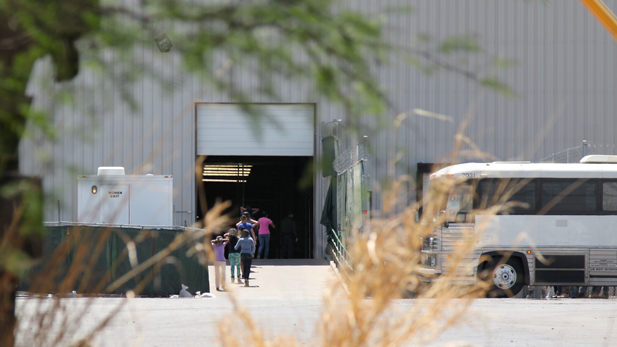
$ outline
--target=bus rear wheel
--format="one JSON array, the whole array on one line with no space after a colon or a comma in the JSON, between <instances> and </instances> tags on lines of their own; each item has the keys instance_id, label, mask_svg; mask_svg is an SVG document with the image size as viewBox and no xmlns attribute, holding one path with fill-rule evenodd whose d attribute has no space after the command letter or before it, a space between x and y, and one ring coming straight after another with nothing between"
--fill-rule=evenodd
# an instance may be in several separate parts
<instances>
[{"instance_id":1,"label":"bus rear wheel","mask_svg":"<svg viewBox=\"0 0 617 347\"><path fill-rule=\"evenodd\" d=\"M489 283L489 289L487 293L487 297L502 298L509 297L513 297L519 293L524 287L524 277L523 268L518 259L510 258L505 261L500 257L494 257L487 265L486 272L490 277L486 279Z\"/></svg>"}]
</instances>

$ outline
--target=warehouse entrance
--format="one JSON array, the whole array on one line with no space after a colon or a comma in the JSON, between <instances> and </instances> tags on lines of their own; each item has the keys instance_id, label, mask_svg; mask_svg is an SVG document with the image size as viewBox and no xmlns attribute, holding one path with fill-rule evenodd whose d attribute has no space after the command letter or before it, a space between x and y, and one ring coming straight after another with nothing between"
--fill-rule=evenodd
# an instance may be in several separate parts
<instances>
[{"instance_id":1,"label":"warehouse entrance","mask_svg":"<svg viewBox=\"0 0 617 347\"><path fill-rule=\"evenodd\" d=\"M226 212L235 222L239 221L241 207L250 207L254 212L254 218L259 219L265 210L278 228L271 229L270 258L280 258L282 250L282 245L280 231L280 223L289 213L293 213L298 233L298 241L293 252L295 258L311 258L313 254L313 179L310 168L312 161L312 157L266 156L209 156L204 160L203 171L203 186L205 191L205 203L210 210L218 199L225 201L229 200L233 204ZM199 200L200 193L197 192L197 218L203 218L200 206L204 202Z\"/></svg>"}]
</instances>

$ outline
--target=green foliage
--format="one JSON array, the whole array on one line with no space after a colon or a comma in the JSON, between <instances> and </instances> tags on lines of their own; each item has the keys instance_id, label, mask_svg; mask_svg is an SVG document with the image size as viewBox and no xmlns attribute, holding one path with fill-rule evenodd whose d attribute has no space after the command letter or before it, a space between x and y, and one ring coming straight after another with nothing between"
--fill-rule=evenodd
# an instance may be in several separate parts
<instances>
[{"instance_id":1,"label":"green foliage","mask_svg":"<svg viewBox=\"0 0 617 347\"><path fill-rule=\"evenodd\" d=\"M484 52L475 35L453 36L441 40L437 40L427 33L419 33L415 38L413 46L407 50L399 48L404 54L404 60L427 75L431 75L441 71L453 73L474 81L479 85L511 98L516 95L507 85L495 77L498 71L517 65L512 60L494 57ZM470 61L476 61L473 65Z\"/></svg>"},{"instance_id":2,"label":"green foliage","mask_svg":"<svg viewBox=\"0 0 617 347\"><path fill-rule=\"evenodd\" d=\"M518 62L514 60L508 59L499 58L495 58L494 60L493 58L493 65L497 67L498 68L502 69L514 67L518 65Z\"/></svg>"},{"instance_id":3,"label":"green foliage","mask_svg":"<svg viewBox=\"0 0 617 347\"><path fill-rule=\"evenodd\" d=\"M44 135L54 142L57 138L56 130L49 121L46 113L42 111L33 109L27 105L21 105L20 113L27 115L26 116L35 126L37 128L42 130ZM25 132L24 137L28 135Z\"/></svg>"},{"instance_id":4,"label":"green foliage","mask_svg":"<svg viewBox=\"0 0 617 347\"><path fill-rule=\"evenodd\" d=\"M0 10L5 14L12 11L12 17L17 21L15 30L28 36L31 41L29 50L38 52L38 57L49 54L54 60L56 68L56 77L59 81L72 79L79 72L79 55L74 45L75 41L84 35L96 30L99 26L101 17L99 13L100 5L98 0L90 0L40 1L29 1L3 1L0 5Z\"/></svg>"},{"instance_id":5,"label":"green foliage","mask_svg":"<svg viewBox=\"0 0 617 347\"><path fill-rule=\"evenodd\" d=\"M502 94L509 97L516 97L517 94L508 86L502 82L501 83L498 79L492 78L483 78L480 82L482 86L489 88L501 93Z\"/></svg>"},{"instance_id":6,"label":"green foliage","mask_svg":"<svg viewBox=\"0 0 617 347\"><path fill-rule=\"evenodd\" d=\"M205 75L208 80L219 89L228 91L238 99L245 100L256 92L277 98L271 83L275 75L287 79L313 80L315 94L343 104L349 115L358 116L361 109L384 110L383 106L366 104L375 102L382 103L386 100L373 79L369 69L372 59L378 56L384 48L372 44L381 40L380 24L357 12L345 10L334 11L332 7L337 2L326 0L309 0L284 2L275 0L263 3L219 4L187 7L178 2L165 2L157 6L150 6L149 11L154 18L166 18L172 21L187 23L187 26L170 34L174 43L174 49L180 50L186 69ZM250 90L243 86L233 85L231 81L217 77L212 57L215 52L227 57L235 69L249 69L260 77L257 86ZM365 87L359 88L352 87L357 82ZM355 107L359 103L365 107Z\"/></svg>"},{"instance_id":7,"label":"green foliage","mask_svg":"<svg viewBox=\"0 0 617 347\"><path fill-rule=\"evenodd\" d=\"M382 36L383 21L352 10L332 0L301 0L291 1L269 0L261 2L210 2L158 1L144 2L141 8L96 0L69 0L46 2L31 0L0 0L0 17L10 19L15 33L28 38L27 44L17 50L10 60L2 62L11 69L3 69L2 82L12 93L3 100L14 100L15 93L23 95L34 61L46 55L52 56L58 81L69 80L77 74L82 63L97 67L100 72L111 75L125 103L135 111L138 107L128 87L132 81L143 77L147 67L132 64L135 45L153 45L152 39L165 31L173 42L173 51L180 54L185 69L199 76L216 89L226 92L237 101L249 101L249 95L261 94L275 101L280 96L271 82L279 77L290 80L312 81L313 88L310 95L320 95L343 106L353 130L360 115L379 115L387 109L388 98L373 78L371 67L388 62L390 49ZM404 52L407 61L427 74L448 70L476 80L479 84L497 91L508 93L506 86L495 80L484 81L482 75L471 71L466 60L469 55L483 53L474 36L455 36L436 43L428 33L419 33L416 38L417 47ZM25 120L30 117L50 136L52 131L44 126L42 114L28 111L29 100L24 100L19 106L0 115L15 135L10 142L15 144L23 135ZM222 78L230 69L247 69L256 75L257 86L234 85L231 78ZM385 7L383 11L385 17L412 13L412 7ZM110 48L115 58L104 62L100 52L110 53ZM165 88L175 88L162 78L156 76ZM5 146L0 155L15 150L16 146ZM228 60L221 67L215 56ZM496 61L500 69L506 66Z\"/></svg>"},{"instance_id":8,"label":"green foliage","mask_svg":"<svg viewBox=\"0 0 617 347\"><path fill-rule=\"evenodd\" d=\"M60 81L72 79L79 72L79 54L74 43L81 37L97 29L100 17L98 0L35 1L31 0L1 0L0 6L0 175L7 170L17 171L17 150L19 142L23 136L29 116L35 116L35 122L41 124L39 115L29 110L30 100L25 93L32 69L37 60L48 55L53 58L56 69L56 80Z\"/></svg>"},{"instance_id":9,"label":"green foliage","mask_svg":"<svg viewBox=\"0 0 617 347\"><path fill-rule=\"evenodd\" d=\"M438 71L439 71L439 66L436 64L429 64L425 62L425 61L418 57L410 57L406 59L406 62L427 75L430 75Z\"/></svg>"},{"instance_id":10,"label":"green foliage","mask_svg":"<svg viewBox=\"0 0 617 347\"><path fill-rule=\"evenodd\" d=\"M36 265L36 261L23 251L15 248L5 248L1 254L0 252L0 268L6 269L8 271L13 274L15 274L19 277L23 277L32 267Z\"/></svg>"},{"instance_id":11,"label":"green foliage","mask_svg":"<svg viewBox=\"0 0 617 347\"><path fill-rule=\"evenodd\" d=\"M40 183L34 183L27 179L22 179L17 181L12 181L0 187L0 197L9 201L14 201L17 208L16 216L20 219L19 228L19 235L23 237L35 237L43 235L42 220L43 213L42 194L40 187Z\"/></svg>"},{"instance_id":12,"label":"green foliage","mask_svg":"<svg viewBox=\"0 0 617 347\"><path fill-rule=\"evenodd\" d=\"M441 42L438 49L442 53L449 54L462 51L463 52L476 53L481 52L481 46L474 37L468 36L453 36L455 37L450 37Z\"/></svg>"}]
</instances>

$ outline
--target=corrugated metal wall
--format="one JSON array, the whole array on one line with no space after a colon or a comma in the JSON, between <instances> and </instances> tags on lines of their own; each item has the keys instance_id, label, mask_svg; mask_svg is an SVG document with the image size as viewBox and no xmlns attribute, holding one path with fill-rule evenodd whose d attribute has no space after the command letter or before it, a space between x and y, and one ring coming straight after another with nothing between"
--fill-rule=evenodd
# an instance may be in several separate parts
<instances>
[{"instance_id":1,"label":"corrugated metal wall","mask_svg":"<svg viewBox=\"0 0 617 347\"><path fill-rule=\"evenodd\" d=\"M394 105L388 116L393 120L397 115L417 108L452 117L451 122L410 115L397 130L364 131L369 136L370 154L367 173L371 178L375 207L379 208L379 190L388 174L387 160L401 150L403 154L394 175L413 174L417 162L449 162L446 156L454 145L454 136L462 122L469 118L470 122L465 133L480 149L501 160L513 159L538 160L562 149L579 145L585 139L593 144L614 145L617 72L617 44L578 1L542 1L446 0L386 1L363 0L351 2L355 8L383 21L389 41L396 47L412 48L419 33L431 34L432 40L415 46L422 48L449 36L473 35L481 44L483 52L475 57L451 56L443 58L450 62L467 61L468 70L482 77L493 72L517 93L513 99L480 87L477 83L454 72L438 71L428 75L411 66L401 52L393 53L389 62L378 67L378 77ZM22 171L27 174L43 174L45 190L51 194L46 213L46 221L58 220L58 199L61 220L73 220L76 212L75 199L76 175L95 173L98 166L123 166L131 173L174 174L175 210L194 211L195 102L231 102L230 98L206 87L195 78L180 71L180 58L173 53L161 54L153 45L136 48L132 60L149 70L132 82L124 81L130 74L120 58L105 54L106 61L115 68L104 75L84 71L70 84L55 86L49 81L52 72L49 60L41 61L30 89L35 98L35 104L47 110L55 110L53 123L58 133L58 141L53 145L41 139L37 132L21 146ZM282 103L317 103L317 124L345 117L338 108L321 99L306 96L307 83L276 80L274 86L280 91ZM319 175L315 179L316 256L320 256L325 238L319 225L320 212L328 181ZM254 85L256 76L233 67L225 78L232 78L237 86ZM61 104L49 98L48 88L61 88L76 96L74 105ZM493 58L506 59L515 63L510 68L490 71ZM414 6L415 12L393 11L385 16L378 15L382 9L397 6ZM134 95L136 108L132 108L122 99L122 87ZM193 220L190 214L178 214L178 225ZM255 94L250 101L262 103L275 101ZM222 68L226 59L218 56L212 69ZM617 0L605 0L608 6L617 12ZM322 152L319 132L316 143L316 154ZM402 199L405 203L414 198L411 193ZM368 114L364 124L375 124ZM41 155L48 161L41 165ZM163 86L156 81L165 78Z\"/></svg>"},{"instance_id":2,"label":"corrugated metal wall","mask_svg":"<svg viewBox=\"0 0 617 347\"><path fill-rule=\"evenodd\" d=\"M464 120L471 119L464 134L483 151L498 160L537 160L569 147L580 146L583 140L596 144L614 146L616 125L617 44L579 1L499 1L483 0L469 1L424 0L411 2L397 1L400 6L410 5L415 8L414 14L407 16L399 12L385 18L384 22L393 27L394 45L398 47L413 44L420 33L430 34L430 42L416 44L421 48L429 48L446 37L470 35L478 39L483 53L467 57L459 55L441 56L445 62L463 62L468 58L468 70L481 77L494 73L516 93L516 97L508 97L484 88L462 75L441 69L428 75L412 68L401 58L393 58L390 65L379 69L380 78L396 108L391 111L391 117L417 108L452 117L452 122L411 115L402 124L398 131L388 130L372 135L371 176L379 181L386 175L387 159L401 151L403 155L396 168L396 176L414 171L417 163L452 162L447 156L454 146L454 136ZM492 58L511 61L510 67L491 71ZM613 11L617 11L617 0L604 1ZM374 4L366 2L364 9L370 11ZM412 188L410 194L404 202L414 199Z\"/></svg>"}]
</instances>

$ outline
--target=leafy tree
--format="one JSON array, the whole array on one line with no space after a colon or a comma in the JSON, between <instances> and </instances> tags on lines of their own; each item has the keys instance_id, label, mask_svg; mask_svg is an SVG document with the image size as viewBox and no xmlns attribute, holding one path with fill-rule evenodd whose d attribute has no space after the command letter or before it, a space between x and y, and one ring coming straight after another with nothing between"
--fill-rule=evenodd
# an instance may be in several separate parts
<instances>
[{"instance_id":1,"label":"leafy tree","mask_svg":"<svg viewBox=\"0 0 617 347\"><path fill-rule=\"evenodd\" d=\"M370 44L379 41L381 32L378 24L357 13L341 10L333 12L331 0L240 2L212 2L203 4L178 1L145 1L140 9L92 0L1 0L0 8L0 176L15 175L19 168L18 147L29 120L39 120L31 107L26 88L36 60L51 55L55 69L55 81L60 82L73 79L79 72L81 42L88 42L83 46L94 51L111 48L127 52L133 44L153 44L152 40L157 36L155 26L163 20L185 24L181 31L174 32L175 47L181 51L186 67L191 70L201 70L218 88L229 90L239 101L245 98L246 90L237 90L214 76L210 64L214 50L223 51L237 64L247 59L257 63L260 77L275 73L290 77L305 77L314 79L317 91L343 104L353 113L355 105L350 101L362 93L375 105L379 105L381 96L369 72L370 57L375 57L375 48ZM14 287L18 275L5 258L0 258L0 276L2 283L2 299L0 303L0 345L13 345L14 313ZM23 252L27 231L11 232L16 217L9 215L2 221L3 251ZM269 78L260 78L260 92L275 96L272 87L268 84ZM302 61L294 59L291 46L303 48L308 58ZM10 196L3 190L6 205L14 203L19 195L15 189Z\"/></svg>"}]
</instances>

